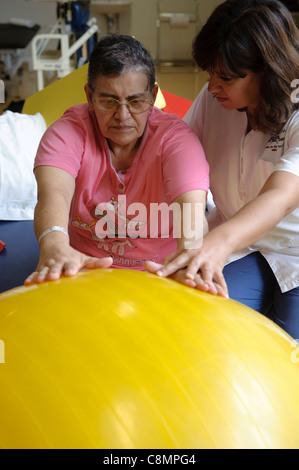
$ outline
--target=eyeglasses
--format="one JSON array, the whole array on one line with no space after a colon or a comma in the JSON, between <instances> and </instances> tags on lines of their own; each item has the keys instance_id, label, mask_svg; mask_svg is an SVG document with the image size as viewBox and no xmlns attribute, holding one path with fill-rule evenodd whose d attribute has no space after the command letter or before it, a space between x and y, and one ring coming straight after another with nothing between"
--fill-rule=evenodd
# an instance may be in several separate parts
<instances>
[{"instance_id":1,"label":"eyeglasses","mask_svg":"<svg viewBox=\"0 0 299 470\"><path fill-rule=\"evenodd\" d=\"M139 98L135 98L127 101L121 102L119 100L112 98L100 98L92 100L95 102L97 108L101 111L106 112L117 112L121 105L125 105L131 114L135 114L142 113L148 110L153 106L153 102L143 99Z\"/></svg>"}]
</instances>

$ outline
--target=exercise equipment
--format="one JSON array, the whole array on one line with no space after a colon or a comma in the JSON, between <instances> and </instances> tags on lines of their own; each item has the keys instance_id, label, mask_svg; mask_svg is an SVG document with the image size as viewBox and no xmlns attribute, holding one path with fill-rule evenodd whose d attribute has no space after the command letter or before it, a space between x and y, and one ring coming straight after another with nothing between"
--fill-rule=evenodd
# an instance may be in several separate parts
<instances>
[{"instance_id":1,"label":"exercise equipment","mask_svg":"<svg viewBox=\"0 0 299 470\"><path fill-rule=\"evenodd\" d=\"M0 448L12 448L196 449L223 448L299 448L299 362L294 341L270 320L237 302L187 288L172 280L137 271L108 269L82 272L76 276L29 287L19 287L0 295L0 339L5 348L5 362L0 363Z\"/></svg>"},{"instance_id":2,"label":"exercise equipment","mask_svg":"<svg viewBox=\"0 0 299 470\"><path fill-rule=\"evenodd\" d=\"M58 78L64 77L88 61L89 57L97 42L97 34L99 29L95 18L89 18L89 14L90 0L76 1L67 2L64 0L49 0L57 2L57 21L48 33L37 34L32 41L32 60L33 68L37 73L37 87L40 92L44 87L44 72L51 72L56 71ZM54 40L59 42L55 50L48 49L48 45Z\"/></svg>"}]
</instances>

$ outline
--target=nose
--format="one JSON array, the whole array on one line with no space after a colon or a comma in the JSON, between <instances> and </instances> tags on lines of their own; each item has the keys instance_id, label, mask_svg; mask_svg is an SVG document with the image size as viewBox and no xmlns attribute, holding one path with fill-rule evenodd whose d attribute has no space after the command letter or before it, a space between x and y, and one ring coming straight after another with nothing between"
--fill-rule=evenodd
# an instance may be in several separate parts
<instances>
[{"instance_id":1,"label":"nose","mask_svg":"<svg viewBox=\"0 0 299 470\"><path fill-rule=\"evenodd\" d=\"M211 94L212 92L212 94L217 92L221 86L220 79L216 75L212 74L211 73L209 77L208 90Z\"/></svg>"},{"instance_id":2,"label":"nose","mask_svg":"<svg viewBox=\"0 0 299 470\"><path fill-rule=\"evenodd\" d=\"M131 114L129 110L128 109L127 105L123 103L124 104L119 104L119 106L115 113L115 115L120 121L124 121L130 118L131 116Z\"/></svg>"}]
</instances>

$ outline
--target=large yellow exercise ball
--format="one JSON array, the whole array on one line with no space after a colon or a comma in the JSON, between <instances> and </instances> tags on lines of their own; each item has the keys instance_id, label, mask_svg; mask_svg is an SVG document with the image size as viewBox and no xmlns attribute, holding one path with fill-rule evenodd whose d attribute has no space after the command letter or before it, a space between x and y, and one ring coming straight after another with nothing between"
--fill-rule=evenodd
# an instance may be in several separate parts
<instances>
[{"instance_id":1,"label":"large yellow exercise ball","mask_svg":"<svg viewBox=\"0 0 299 470\"><path fill-rule=\"evenodd\" d=\"M236 302L187 288L170 279L162 279L144 272L108 269L82 272L74 278L14 289L0 295L0 338L4 346L0 372L0 448L166 449L299 448L299 362L294 341L268 319Z\"/></svg>"}]
</instances>

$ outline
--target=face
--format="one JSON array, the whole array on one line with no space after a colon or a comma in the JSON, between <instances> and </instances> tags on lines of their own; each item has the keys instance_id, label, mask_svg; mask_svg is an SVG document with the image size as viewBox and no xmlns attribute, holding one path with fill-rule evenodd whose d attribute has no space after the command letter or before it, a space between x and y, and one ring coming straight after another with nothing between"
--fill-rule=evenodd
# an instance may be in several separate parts
<instances>
[{"instance_id":1,"label":"face","mask_svg":"<svg viewBox=\"0 0 299 470\"><path fill-rule=\"evenodd\" d=\"M208 91L215 96L223 108L231 110L236 109L247 108L250 114L254 112L260 100L260 85L261 75L248 72L244 78L236 77L232 77L222 74L216 70L209 73L209 80Z\"/></svg>"},{"instance_id":2,"label":"face","mask_svg":"<svg viewBox=\"0 0 299 470\"><path fill-rule=\"evenodd\" d=\"M104 137L106 137L111 145L116 145L122 147L128 146L134 148L139 139L143 134L146 126L150 109L144 112L137 114L131 114L124 103L116 110L103 111L98 109L93 99L102 98L113 98L123 102L135 98L141 98L149 101L154 102L157 92L155 88L153 95L149 90L147 75L143 72L130 71L115 77L99 76L96 81L93 93L87 84L85 90L89 105L94 111L101 131Z\"/></svg>"}]
</instances>

